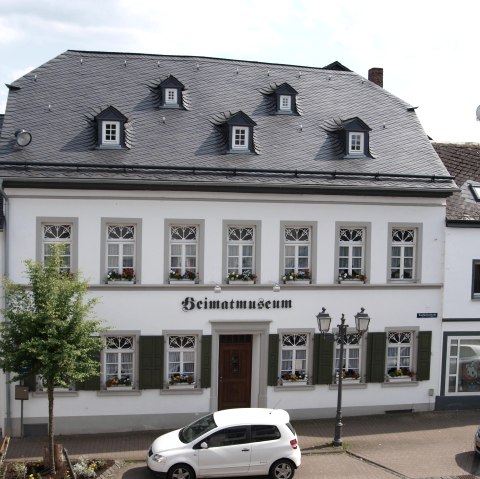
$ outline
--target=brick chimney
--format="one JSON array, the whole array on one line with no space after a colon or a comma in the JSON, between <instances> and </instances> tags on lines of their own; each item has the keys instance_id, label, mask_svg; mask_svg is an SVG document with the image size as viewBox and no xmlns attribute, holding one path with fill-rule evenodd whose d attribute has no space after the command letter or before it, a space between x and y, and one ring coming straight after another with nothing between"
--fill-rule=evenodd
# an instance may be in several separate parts
<instances>
[{"instance_id":1,"label":"brick chimney","mask_svg":"<svg viewBox=\"0 0 480 479\"><path fill-rule=\"evenodd\" d=\"M383 88L383 68L371 68L368 72L368 80L371 81L376 84Z\"/></svg>"}]
</instances>

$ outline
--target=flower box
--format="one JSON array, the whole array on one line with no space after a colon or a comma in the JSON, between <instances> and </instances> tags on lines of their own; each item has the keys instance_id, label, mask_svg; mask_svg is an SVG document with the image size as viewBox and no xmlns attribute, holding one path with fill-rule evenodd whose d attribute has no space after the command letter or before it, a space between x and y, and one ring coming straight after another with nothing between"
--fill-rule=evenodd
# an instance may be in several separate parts
<instances>
[{"instance_id":1,"label":"flower box","mask_svg":"<svg viewBox=\"0 0 480 479\"><path fill-rule=\"evenodd\" d=\"M130 284L135 284L136 282L137 281L133 280L115 279L113 280L107 280L107 284L117 284L121 285Z\"/></svg>"},{"instance_id":2,"label":"flower box","mask_svg":"<svg viewBox=\"0 0 480 479\"><path fill-rule=\"evenodd\" d=\"M282 386L288 387L295 386L305 386L308 384L308 380L306 379L302 379L304 380L282 380Z\"/></svg>"},{"instance_id":3,"label":"flower box","mask_svg":"<svg viewBox=\"0 0 480 479\"><path fill-rule=\"evenodd\" d=\"M179 383L169 384L169 389L194 389L196 385L194 381L193 383Z\"/></svg>"},{"instance_id":4,"label":"flower box","mask_svg":"<svg viewBox=\"0 0 480 479\"><path fill-rule=\"evenodd\" d=\"M296 280L284 280L284 284L295 285L301 285L310 284L312 280L308 279L298 279Z\"/></svg>"},{"instance_id":5,"label":"flower box","mask_svg":"<svg viewBox=\"0 0 480 479\"><path fill-rule=\"evenodd\" d=\"M360 285L365 284L365 282L364 280L356 279L341 279L343 280L338 280L338 284L343 284L356 285Z\"/></svg>"},{"instance_id":6,"label":"flower box","mask_svg":"<svg viewBox=\"0 0 480 479\"><path fill-rule=\"evenodd\" d=\"M228 280L228 284L242 285L242 284L246 285L250 285L255 284L255 281L253 280Z\"/></svg>"},{"instance_id":7,"label":"flower box","mask_svg":"<svg viewBox=\"0 0 480 479\"><path fill-rule=\"evenodd\" d=\"M403 376L399 376L389 377L387 378L387 382L409 382L413 380L413 377L411 377L407 375Z\"/></svg>"},{"instance_id":8,"label":"flower box","mask_svg":"<svg viewBox=\"0 0 480 479\"><path fill-rule=\"evenodd\" d=\"M169 284L181 285L190 284L195 284L195 280L185 279L169 279Z\"/></svg>"}]
</instances>

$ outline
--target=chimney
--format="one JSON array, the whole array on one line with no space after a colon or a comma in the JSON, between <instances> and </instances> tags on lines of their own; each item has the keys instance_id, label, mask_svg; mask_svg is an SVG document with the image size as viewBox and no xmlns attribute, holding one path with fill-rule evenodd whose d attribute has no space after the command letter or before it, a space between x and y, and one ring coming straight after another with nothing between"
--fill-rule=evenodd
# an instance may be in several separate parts
<instances>
[{"instance_id":1,"label":"chimney","mask_svg":"<svg viewBox=\"0 0 480 479\"><path fill-rule=\"evenodd\" d=\"M368 80L371 81L376 84L383 88L383 68L371 68L368 72Z\"/></svg>"}]
</instances>

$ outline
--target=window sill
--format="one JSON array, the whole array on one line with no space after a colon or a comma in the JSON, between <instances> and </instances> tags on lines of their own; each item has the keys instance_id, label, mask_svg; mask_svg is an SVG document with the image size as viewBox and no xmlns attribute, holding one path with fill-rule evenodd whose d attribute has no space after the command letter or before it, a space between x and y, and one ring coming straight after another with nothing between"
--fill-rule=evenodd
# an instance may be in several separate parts
<instances>
[{"instance_id":1,"label":"window sill","mask_svg":"<svg viewBox=\"0 0 480 479\"><path fill-rule=\"evenodd\" d=\"M203 389L196 387L191 388L174 386L172 387L167 388L169 389L161 389L159 390L159 394L164 395L188 395L203 394Z\"/></svg>"},{"instance_id":2,"label":"window sill","mask_svg":"<svg viewBox=\"0 0 480 479\"><path fill-rule=\"evenodd\" d=\"M276 392L287 391L285 390L292 391L307 391L313 390L315 389L314 385L309 384L305 383L299 385L297 380L296 384L286 386L285 384L281 385L274 386L274 391Z\"/></svg>"},{"instance_id":3,"label":"window sill","mask_svg":"<svg viewBox=\"0 0 480 479\"><path fill-rule=\"evenodd\" d=\"M195 284L196 282L195 280L181 279L169 279L169 284L172 285L176 285Z\"/></svg>"},{"instance_id":4,"label":"window sill","mask_svg":"<svg viewBox=\"0 0 480 479\"><path fill-rule=\"evenodd\" d=\"M295 380L297 381L289 380L282 380L281 382L281 386L284 387L290 387L301 386L303 387L308 385L308 384L307 380Z\"/></svg>"},{"instance_id":5,"label":"window sill","mask_svg":"<svg viewBox=\"0 0 480 479\"><path fill-rule=\"evenodd\" d=\"M70 391L71 390L57 390L59 391L54 391L54 397L78 397L78 391L74 390ZM34 397L42 398L47 397L47 391L34 391L32 395Z\"/></svg>"},{"instance_id":6,"label":"window sill","mask_svg":"<svg viewBox=\"0 0 480 479\"><path fill-rule=\"evenodd\" d=\"M123 149L125 148L121 145L117 144L108 145L110 144L101 144L96 147L96 149L104 150L117 149L115 150Z\"/></svg>"},{"instance_id":7,"label":"window sill","mask_svg":"<svg viewBox=\"0 0 480 479\"><path fill-rule=\"evenodd\" d=\"M195 389L196 386L195 383L190 384L188 383L179 383L175 384L170 384L168 385L168 389L177 389L181 390L190 389Z\"/></svg>"},{"instance_id":8,"label":"window sill","mask_svg":"<svg viewBox=\"0 0 480 479\"><path fill-rule=\"evenodd\" d=\"M338 280L338 284L354 285L357 286L366 284L366 281L362 280L351 279L347 279L345 280Z\"/></svg>"},{"instance_id":9,"label":"window sill","mask_svg":"<svg viewBox=\"0 0 480 479\"><path fill-rule=\"evenodd\" d=\"M342 380L342 388L351 389L366 389L367 387L367 383L361 382L358 380L352 380L348 381L344 380ZM334 383L336 384L330 384L329 387L330 390L337 390L338 388L338 384Z\"/></svg>"},{"instance_id":10,"label":"window sill","mask_svg":"<svg viewBox=\"0 0 480 479\"><path fill-rule=\"evenodd\" d=\"M410 378L407 380L395 380L382 383L382 387L411 387L418 386L419 382L415 380L411 380Z\"/></svg>"},{"instance_id":11,"label":"window sill","mask_svg":"<svg viewBox=\"0 0 480 479\"><path fill-rule=\"evenodd\" d=\"M228 280L227 282L228 284L237 285L250 285L255 284L255 281L253 280Z\"/></svg>"},{"instance_id":12,"label":"window sill","mask_svg":"<svg viewBox=\"0 0 480 479\"><path fill-rule=\"evenodd\" d=\"M123 388L115 387L113 388L108 388L97 392L98 397L99 396L139 396L141 395L141 391L130 388Z\"/></svg>"},{"instance_id":13,"label":"window sill","mask_svg":"<svg viewBox=\"0 0 480 479\"><path fill-rule=\"evenodd\" d=\"M106 283L106 284L111 285L125 285L136 284L136 280L108 280Z\"/></svg>"},{"instance_id":14,"label":"window sill","mask_svg":"<svg viewBox=\"0 0 480 479\"><path fill-rule=\"evenodd\" d=\"M283 282L284 284L293 285L302 285L311 284L311 280L307 279L303 280L284 280Z\"/></svg>"}]
</instances>

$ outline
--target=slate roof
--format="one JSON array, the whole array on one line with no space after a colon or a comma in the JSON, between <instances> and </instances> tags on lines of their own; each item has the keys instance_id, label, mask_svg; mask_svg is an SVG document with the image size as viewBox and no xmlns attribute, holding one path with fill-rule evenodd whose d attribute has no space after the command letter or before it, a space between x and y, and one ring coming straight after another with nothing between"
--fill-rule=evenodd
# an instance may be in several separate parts
<instances>
[{"instance_id":1,"label":"slate roof","mask_svg":"<svg viewBox=\"0 0 480 479\"><path fill-rule=\"evenodd\" d=\"M464 226L476 226L475 223L480 221L480 202L476 201L469 185L480 185L480 144L469 144L433 143L434 147L450 174L455 176L456 182L460 189L447 199L447 224L452 223L463 223Z\"/></svg>"},{"instance_id":2,"label":"slate roof","mask_svg":"<svg viewBox=\"0 0 480 479\"><path fill-rule=\"evenodd\" d=\"M389 192L395 194L433 194L447 196L457 187L428 140L411 105L336 62L321 68L199 57L76 51L69 50L8 85L9 96L0 138L0 176L7 182L19 181L96 182L99 186L118 181L126 187L136 185L151 187L225 188L275 190L281 187L283 192L336 190ZM254 128L255 154L227 154L225 143L217 124L241 110L257 124ZM126 132L129 148L113 150L95 150L96 139L95 116L111 105L127 117ZM358 117L370 127L370 158L344 159L335 133L344 120ZM271 95L265 94L286 82L298 92L297 101L299 115L276 115L271 113ZM172 74L186 87L182 92L184 109L161 109L157 86ZM14 132L21 127L27 129L34 138L26 148L16 146Z\"/></svg>"}]
</instances>

